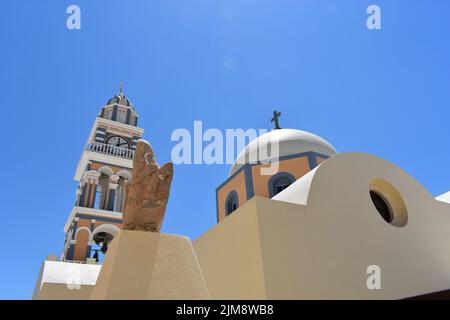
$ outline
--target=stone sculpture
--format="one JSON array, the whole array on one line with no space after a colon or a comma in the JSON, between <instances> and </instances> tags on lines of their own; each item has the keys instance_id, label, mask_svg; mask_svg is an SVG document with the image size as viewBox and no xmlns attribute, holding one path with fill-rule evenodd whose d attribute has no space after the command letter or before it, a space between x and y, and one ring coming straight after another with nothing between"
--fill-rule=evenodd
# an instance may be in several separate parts
<instances>
[{"instance_id":1,"label":"stone sculpture","mask_svg":"<svg viewBox=\"0 0 450 320\"><path fill-rule=\"evenodd\" d=\"M147 231L158 232L160 231L166 208L173 176L173 165L171 162L164 164L161 168L157 164L152 147L147 141L141 139L138 142L133 161L133 168L132 179L126 184L126 195L125 204L123 212L123 230Z\"/></svg>"}]
</instances>

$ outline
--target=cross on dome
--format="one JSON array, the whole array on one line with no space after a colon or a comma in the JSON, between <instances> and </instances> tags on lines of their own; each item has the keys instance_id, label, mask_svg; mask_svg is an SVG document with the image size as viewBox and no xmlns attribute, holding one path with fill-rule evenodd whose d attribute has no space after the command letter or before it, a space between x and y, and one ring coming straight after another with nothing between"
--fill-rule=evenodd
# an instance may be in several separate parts
<instances>
[{"instance_id":1,"label":"cross on dome","mask_svg":"<svg viewBox=\"0 0 450 320\"><path fill-rule=\"evenodd\" d=\"M274 122L275 126L274 130L275 129L281 129L281 127L279 125L279 117L281 116L281 112L277 112L275 109L273 113L273 119L272 117L271 122Z\"/></svg>"}]
</instances>

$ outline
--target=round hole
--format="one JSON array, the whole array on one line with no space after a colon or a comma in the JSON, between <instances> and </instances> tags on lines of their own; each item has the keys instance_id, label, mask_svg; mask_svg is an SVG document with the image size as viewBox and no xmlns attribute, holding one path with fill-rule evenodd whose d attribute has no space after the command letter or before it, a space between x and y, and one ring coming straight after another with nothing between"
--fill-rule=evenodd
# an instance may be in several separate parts
<instances>
[{"instance_id":1,"label":"round hole","mask_svg":"<svg viewBox=\"0 0 450 320\"><path fill-rule=\"evenodd\" d=\"M374 206L384 221L398 227L402 227L406 225L408 220L408 216L405 204L400 194L392 184L385 180L377 178L371 181L369 187L369 193Z\"/></svg>"},{"instance_id":2,"label":"round hole","mask_svg":"<svg viewBox=\"0 0 450 320\"><path fill-rule=\"evenodd\" d=\"M379 213L386 222L391 223L393 219L392 213L388 203L387 203L379 193L374 191L370 191L370 195L373 203L375 207Z\"/></svg>"}]
</instances>

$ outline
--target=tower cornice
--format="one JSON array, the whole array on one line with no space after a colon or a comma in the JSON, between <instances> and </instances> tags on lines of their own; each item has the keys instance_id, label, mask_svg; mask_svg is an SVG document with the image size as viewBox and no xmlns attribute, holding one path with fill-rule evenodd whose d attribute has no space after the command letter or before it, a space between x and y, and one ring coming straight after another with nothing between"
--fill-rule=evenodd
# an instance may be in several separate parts
<instances>
[{"instance_id":1,"label":"tower cornice","mask_svg":"<svg viewBox=\"0 0 450 320\"><path fill-rule=\"evenodd\" d=\"M97 129L100 126L104 128L109 131L114 131L120 134L125 135L130 137L135 136L142 136L145 130L142 128L126 124L121 123L116 121L105 119L100 117L96 117L89 136L87 142L91 144L94 140Z\"/></svg>"}]
</instances>

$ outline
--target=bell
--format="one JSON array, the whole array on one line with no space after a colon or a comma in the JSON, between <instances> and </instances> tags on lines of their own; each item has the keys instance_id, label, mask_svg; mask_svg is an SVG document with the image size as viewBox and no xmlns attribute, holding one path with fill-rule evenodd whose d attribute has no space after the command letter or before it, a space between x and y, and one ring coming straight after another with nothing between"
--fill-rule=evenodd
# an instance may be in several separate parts
<instances>
[{"instance_id":1,"label":"bell","mask_svg":"<svg viewBox=\"0 0 450 320\"><path fill-rule=\"evenodd\" d=\"M97 263L99 261L99 257L98 250L95 250L95 252L93 258L94 259L95 259Z\"/></svg>"},{"instance_id":2,"label":"bell","mask_svg":"<svg viewBox=\"0 0 450 320\"><path fill-rule=\"evenodd\" d=\"M103 244L101 248L102 253L105 254L108 249L107 243L106 239L103 243Z\"/></svg>"}]
</instances>

